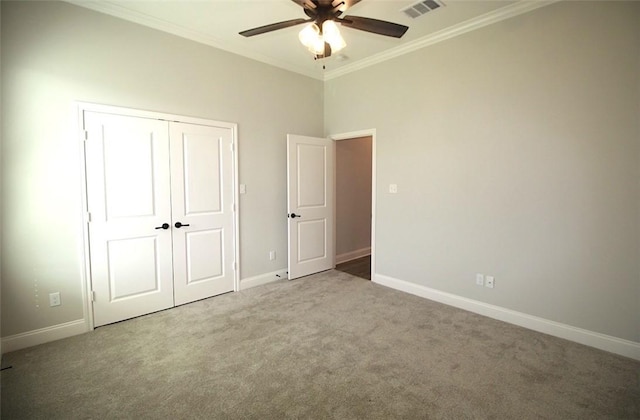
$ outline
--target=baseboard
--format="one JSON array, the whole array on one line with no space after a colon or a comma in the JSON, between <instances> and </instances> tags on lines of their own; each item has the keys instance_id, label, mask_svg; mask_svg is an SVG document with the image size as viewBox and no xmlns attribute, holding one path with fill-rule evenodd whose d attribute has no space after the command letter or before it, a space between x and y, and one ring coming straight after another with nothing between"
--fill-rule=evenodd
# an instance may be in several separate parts
<instances>
[{"instance_id":1,"label":"baseboard","mask_svg":"<svg viewBox=\"0 0 640 420\"><path fill-rule=\"evenodd\" d=\"M78 320L14 335L2 338L2 351L6 353L34 346L84 333L89 331L87 323L84 319Z\"/></svg>"},{"instance_id":2,"label":"baseboard","mask_svg":"<svg viewBox=\"0 0 640 420\"><path fill-rule=\"evenodd\" d=\"M287 273L287 269L284 269L276 271L256 276L243 279L240 280L240 290L243 290L259 286L280 280L288 278Z\"/></svg>"},{"instance_id":3,"label":"baseboard","mask_svg":"<svg viewBox=\"0 0 640 420\"><path fill-rule=\"evenodd\" d=\"M375 283L424 298L442 303L492 318L512 324L610 352L640 361L640 343L619 338L568 325L497 306L470 299L383 275L374 274L371 279Z\"/></svg>"},{"instance_id":4,"label":"baseboard","mask_svg":"<svg viewBox=\"0 0 640 420\"><path fill-rule=\"evenodd\" d=\"M336 264L340 264L349 261L359 258L367 256L371 254L371 247L367 247L353 251L352 251L338 255L336 255Z\"/></svg>"}]
</instances>

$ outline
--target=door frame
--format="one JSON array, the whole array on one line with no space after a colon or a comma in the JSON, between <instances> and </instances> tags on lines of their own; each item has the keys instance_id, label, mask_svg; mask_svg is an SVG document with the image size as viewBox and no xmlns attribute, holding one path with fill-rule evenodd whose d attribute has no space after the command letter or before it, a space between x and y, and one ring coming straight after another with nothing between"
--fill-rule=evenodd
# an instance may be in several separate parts
<instances>
[{"instance_id":1,"label":"door frame","mask_svg":"<svg viewBox=\"0 0 640 420\"><path fill-rule=\"evenodd\" d=\"M376 176L377 172L376 165L376 128L329 135L329 138L335 141L345 140L363 137L371 137L372 145L372 169L371 180L372 184L371 223L371 281L374 281L376 276L375 264L376 260L375 256L376 244L376 238L375 234L376 230L376 190L377 180ZM336 166L334 164L334 198L336 194L336 179L335 170ZM334 199L334 221L336 218L336 204ZM335 230L337 224L334 222L334 239L337 238ZM334 244L334 253L336 248L336 244Z\"/></svg>"},{"instance_id":2,"label":"door frame","mask_svg":"<svg viewBox=\"0 0 640 420\"><path fill-rule=\"evenodd\" d=\"M85 150L86 133L84 129L84 112L95 112L151 119L200 125L222 127L232 129L233 155L232 181L233 201L232 206L234 214L233 220L234 250L234 291L240 290L239 214L238 151L238 128L236 123L225 122L195 117L153 111L149 111L130 108L76 101L73 105L76 109L76 119L75 123L80 157L81 199L81 223L82 227L81 262L81 281L83 305L83 313L87 331L94 330L94 325L91 274L89 239L89 217L87 197L86 159Z\"/></svg>"}]
</instances>

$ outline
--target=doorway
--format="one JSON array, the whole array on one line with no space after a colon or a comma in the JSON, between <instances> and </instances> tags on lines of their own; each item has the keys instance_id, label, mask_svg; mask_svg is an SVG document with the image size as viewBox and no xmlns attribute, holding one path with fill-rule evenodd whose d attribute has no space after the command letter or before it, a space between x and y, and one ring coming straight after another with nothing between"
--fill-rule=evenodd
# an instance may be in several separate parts
<instances>
[{"instance_id":1,"label":"doorway","mask_svg":"<svg viewBox=\"0 0 640 420\"><path fill-rule=\"evenodd\" d=\"M374 202L374 132L362 132L331 137L336 141L335 197L336 219L336 270L345 272L355 276L371 280L372 276L372 258Z\"/></svg>"},{"instance_id":2,"label":"doorway","mask_svg":"<svg viewBox=\"0 0 640 420\"><path fill-rule=\"evenodd\" d=\"M368 256L367 266L370 280L376 280L375 262L376 154L376 133L375 128L361 131L332 135L329 139L291 135L287 136L287 166L288 274L290 280L321 271L336 268L336 264L344 263ZM343 141L362 139L366 154L353 157L360 162L355 166L364 166L364 170L348 173L342 173L341 179L336 180L335 160L337 144ZM347 187L346 209L356 205L363 210L351 219L359 224L357 238L354 234L353 225L340 231L346 232L345 240L340 239L342 249L336 253L336 215L343 212L336 208L335 200L338 185ZM349 205L350 194L349 188L359 193L359 199ZM349 180L359 181L359 185L351 188L348 184ZM351 163L346 163L347 169L353 169ZM306 232L299 232L302 224ZM344 143L347 148L352 143Z\"/></svg>"}]
</instances>

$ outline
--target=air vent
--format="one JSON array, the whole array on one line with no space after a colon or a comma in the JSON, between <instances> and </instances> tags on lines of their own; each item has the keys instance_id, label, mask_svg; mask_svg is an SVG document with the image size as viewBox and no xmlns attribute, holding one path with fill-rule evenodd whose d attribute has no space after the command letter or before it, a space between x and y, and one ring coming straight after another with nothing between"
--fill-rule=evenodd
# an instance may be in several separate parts
<instances>
[{"instance_id":1,"label":"air vent","mask_svg":"<svg viewBox=\"0 0 640 420\"><path fill-rule=\"evenodd\" d=\"M402 10L407 16L414 19L427 13L434 10L444 6L443 2L432 0L424 0L417 2Z\"/></svg>"}]
</instances>

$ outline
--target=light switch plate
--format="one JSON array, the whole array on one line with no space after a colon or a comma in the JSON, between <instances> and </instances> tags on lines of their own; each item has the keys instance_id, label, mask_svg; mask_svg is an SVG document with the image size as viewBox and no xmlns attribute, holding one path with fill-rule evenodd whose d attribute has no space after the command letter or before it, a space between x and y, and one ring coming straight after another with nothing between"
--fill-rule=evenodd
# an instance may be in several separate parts
<instances>
[{"instance_id":1,"label":"light switch plate","mask_svg":"<svg viewBox=\"0 0 640 420\"><path fill-rule=\"evenodd\" d=\"M398 188L397 184L390 184L389 187L389 193L390 193L394 194L398 192Z\"/></svg>"}]
</instances>

